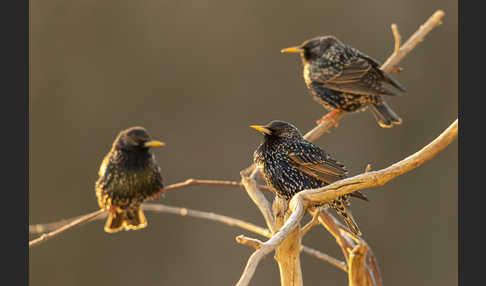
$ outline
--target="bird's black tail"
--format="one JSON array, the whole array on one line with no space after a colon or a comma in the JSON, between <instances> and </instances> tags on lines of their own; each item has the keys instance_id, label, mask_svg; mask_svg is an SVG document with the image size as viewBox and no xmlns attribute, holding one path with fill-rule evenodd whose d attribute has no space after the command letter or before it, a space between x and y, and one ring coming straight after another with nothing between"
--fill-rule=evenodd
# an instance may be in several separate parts
<instances>
[{"instance_id":1,"label":"bird's black tail","mask_svg":"<svg viewBox=\"0 0 486 286\"><path fill-rule=\"evenodd\" d=\"M373 113L379 125L384 128L389 128L393 126L393 125L402 124L402 120L383 100L379 100L381 101L371 104L371 110Z\"/></svg>"},{"instance_id":2,"label":"bird's black tail","mask_svg":"<svg viewBox=\"0 0 486 286\"><path fill-rule=\"evenodd\" d=\"M338 198L331 203L332 208L342 217L352 232L357 235L360 236L362 235L361 231L360 231L358 226L351 213L345 206L346 202L346 198Z\"/></svg>"},{"instance_id":3,"label":"bird's black tail","mask_svg":"<svg viewBox=\"0 0 486 286\"><path fill-rule=\"evenodd\" d=\"M128 230L136 230L147 226L147 221L143 212L140 205L137 209L129 209L125 210L117 209L113 211L110 211L108 218L105 225L104 230L109 233L114 233L119 231L123 229Z\"/></svg>"}]
</instances>

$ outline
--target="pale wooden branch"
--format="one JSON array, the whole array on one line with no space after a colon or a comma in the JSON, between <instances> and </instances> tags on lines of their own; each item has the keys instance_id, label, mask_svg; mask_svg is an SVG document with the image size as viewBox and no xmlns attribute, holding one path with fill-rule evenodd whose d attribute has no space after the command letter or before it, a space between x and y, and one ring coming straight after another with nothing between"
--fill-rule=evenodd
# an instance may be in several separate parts
<instances>
[{"instance_id":1,"label":"pale wooden branch","mask_svg":"<svg viewBox=\"0 0 486 286\"><path fill-rule=\"evenodd\" d=\"M303 281L302 270L300 261L301 243L302 237L299 226L298 224L294 229L294 230L289 233L282 242L278 244L277 248L275 250L275 259L278 264L280 276L281 286L303 286Z\"/></svg>"},{"instance_id":2,"label":"pale wooden branch","mask_svg":"<svg viewBox=\"0 0 486 286\"><path fill-rule=\"evenodd\" d=\"M392 179L414 169L433 158L447 146L457 137L458 131L458 120L456 119L444 132L430 143L420 150L412 155L384 169L377 171L372 171L349 178L341 180L321 188L299 192L290 202L291 209L294 199L303 199L308 204L320 204L328 202L346 194L348 194L361 189L379 186L383 185Z\"/></svg>"},{"instance_id":3,"label":"pale wooden branch","mask_svg":"<svg viewBox=\"0 0 486 286\"><path fill-rule=\"evenodd\" d=\"M401 37L396 24L392 24L391 27L394 38L395 43L394 50L393 54L397 54L399 51L401 44Z\"/></svg>"},{"instance_id":4,"label":"pale wooden branch","mask_svg":"<svg viewBox=\"0 0 486 286\"><path fill-rule=\"evenodd\" d=\"M258 171L257 167L252 173L250 177L245 176L245 174L241 171L241 181L244 186L249 196L255 204L259 209L263 216L268 227L273 234L276 230L275 221L270 204L263 194L257 186L256 181L254 177Z\"/></svg>"},{"instance_id":5,"label":"pale wooden branch","mask_svg":"<svg viewBox=\"0 0 486 286\"><path fill-rule=\"evenodd\" d=\"M244 187L244 186L241 182L233 181L214 180L192 179L187 179L186 181L169 185L160 190L161 193L181 188L195 185L216 186L240 187ZM267 191L271 191L270 190L268 186L260 185L259 188Z\"/></svg>"},{"instance_id":6,"label":"pale wooden branch","mask_svg":"<svg viewBox=\"0 0 486 286\"><path fill-rule=\"evenodd\" d=\"M367 187L381 186L392 179L407 172L418 167L434 157L448 145L457 137L458 129L458 123L457 118L442 134L422 149L399 162L394 164L387 168L377 171L372 171L346 179L341 180L322 188L302 191L293 196L290 202L291 215L280 230L271 238L267 241L263 243L263 246L252 254L249 259L237 285L239 286L248 285L260 261L269 253L279 246L282 241L298 226L307 208L312 205L317 205L324 204L339 197Z\"/></svg>"},{"instance_id":7,"label":"pale wooden branch","mask_svg":"<svg viewBox=\"0 0 486 286\"><path fill-rule=\"evenodd\" d=\"M350 259L348 264L349 266L348 276L349 278L349 286L366 286L364 285L374 286L370 276L369 277L366 264L366 260L368 249L367 244L359 244L351 250L349 255Z\"/></svg>"},{"instance_id":8,"label":"pale wooden branch","mask_svg":"<svg viewBox=\"0 0 486 286\"><path fill-rule=\"evenodd\" d=\"M267 238L271 238L271 234L269 230L239 219L213 213L159 204L143 204L142 207L145 211L161 213L167 213L209 220L244 229ZM91 215L95 215L98 211L85 215L57 222L46 224L30 225L29 228L32 234L33 229L38 229L39 231L33 233L42 233L52 231L56 231L62 227L67 225L80 219L83 220L75 225L81 225L92 221L105 219L107 216L107 212L103 212L96 216L90 218ZM339 260L319 251L303 245L302 250L303 252L336 266L341 269L344 262ZM67 230L66 227L63 231Z\"/></svg>"},{"instance_id":9,"label":"pale wooden branch","mask_svg":"<svg viewBox=\"0 0 486 286\"><path fill-rule=\"evenodd\" d=\"M232 226L242 228L265 237L270 237L271 235L270 231L245 221L209 212L206 212L184 208L174 207L161 204L143 204L142 209L147 211L168 213L181 215L182 216L188 216L216 221ZM89 214L77 217L76 218L48 224L32 226L29 226L30 228L43 230L50 229L54 226L58 228L51 232L29 242L29 247L37 244L61 233L71 228L80 224L98 219L105 219L107 214L103 209ZM59 226L62 222L65 225Z\"/></svg>"},{"instance_id":10,"label":"pale wooden branch","mask_svg":"<svg viewBox=\"0 0 486 286\"><path fill-rule=\"evenodd\" d=\"M318 217L319 213L316 209L313 214L311 211L312 219L305 225L301 228L301 233L299 234L303 237L308 231L314 227L319 224L319 222Z\"/></svg>"},{"instance_id":11,"label":"pale wooden branch","mask_svg":"<svg viewBox=\"0 0 486 286\"><path fill-rule=\"evenodd\" d=\"M382 281L375 258L373 253L364 240L360 237L355 236L348 228L344 226L333 216L326 210L322 210L319 214L319 222L331 233L338 243L347 262L348 269L349 286L382 286Z\"/></svg>"},{"instance_id":12,"label":"pale wooden branch","mask_svg":"<svg viewBox=\"0 0 486 286\"><path fill-rule=\"evenodd\" d=\"M99 210L94 212L80 218L52 232L45 234L44 234L37 238L31 241L29 241L29 248L42 242L54 237L71 228L78 225L88 221L100 215L106 211L107 210L101 209Z\"/></svg>"},{"instance_id":13,"label":"pale wooden branch","mask_svg":"<svg viewBox=\"0 0 486 286\"><path fill-rule=\"evenodd\" d=\"M255 249L260 249L264 243L260 241L260 240L244 236L245 235L240 235L235 238L238 243L242 244L247 245Z\"/></svg>"},{"instance_id":14,"label":"pale wooden branch","mask_svg":"<svg viewBox=\"0 0 486 286\"><path fill-rule=\"evenodd\" d=\"M195 210L184 208L175 207L166 205L158 204L143 204L142 208L147 211L160 212L176 214L184 216L189 216L204 219L215 221L228 225L244 229L260 235L264 237L268 237L272 235L269 230L261 227L242 220L222 215L216 214L211 212L207 212Z\"/></svg>"},{"instance_id":15,"label":"pale wooden branch","mask_svg":"<svg viewBox=\"0 0 486 286\"><path fill-rule=\"evenodd\" d=\"M147 211L170 213L185 216L189 216L219 222L231 226L239 227L239 228L247 230L265 237L270 238L271 234L269 230L238 219L222 215L201 211L158 204L143 204L142 208ZM306 246L302 246L302 250L303 252L336 266L342 270L346 271L345 263L322 252Z\"/></svg>"},{"instance_id":16,"label":"pale wooden branch","mask_svg":"<svg viewBox=\"0 0 486 286\"><path fill-rule=\"evenodd\" d=\"M306 246L302 246L302 251L319 259L328 262L333 265L339 268L345 272L347 272L347 266L345 262L332 257L324 253L315 250Z\"/></svg>"},{"instance_id":17,"label":"pale wooden branch","mask_svg":"<svg viewBox=\"0 0 486 286\"><path fill-rule=\"evenodd\" d=\"M319 124L303 136L304 138L305 139L312 142L316 140L324 134L328 132L330 128L335 126L338 121L347 113L341 110L338 110L332 118L333 118L333 120L327 119L325 119Z\"/></svg>"},{"instance_id":18,"label":"pale wooden branch","mask_svg":"<svg viewBox=\"0 0 486 286\"><path fill-rule=\"evenodd\" d=\"M369 173L367 172L371 171L371 164L367 164L366 168L365 169L364 173Z\"/></svg>"},{"instance_id":19,"label":"pale wooden branch","mask_svg":"<svg viewBox=\"0 0 486 286\"><path fill-rule=\"evenodd\" d=\"M247 263L242 275L240 279L236 285L239 286L248 285L259 263L266 255L274 250L298 225L305 213L305 209L304 205L301 200L294 203L293 211L289 218L276 234L272 236L269 240L263 243L262 247L253 253L250 257Z\"/></svg>"},{"instance_id":20,"label":"pale wooden branch","mask_svg":"<svg viewBox=\"0 0 486 286\"><path fill-rule=\"evenodd\" d=\"M398 64L418 43L422 42L426 35L433 29L441 24L441 20L446 14L441 10L437 10L424 24L420 26L418 30L400 47L398 51L396 51L396 44L395 47L395 51L380 68L387 73L392 72L393 70ZM398 28L396 28L397 34L398 32Z\"/></svg>"},{"instance_id":21,"label":"pale wooden branch","mask_svg":"<svg viewBox=\"0 0 486 286\"><path fill-rule=\"evenodd\" d=\"M303 279L301 265L300 261L301 243L304 231L300 229L300 222L281 243L276 248L274 257L278 265L280 276L281 286L303 286ZM275 216L276 228L279 229L284 225L285 221L289 218L290 214L287 210L287 200L277 196L274 201L272 207Z\"/></svg>"}]
</instances>

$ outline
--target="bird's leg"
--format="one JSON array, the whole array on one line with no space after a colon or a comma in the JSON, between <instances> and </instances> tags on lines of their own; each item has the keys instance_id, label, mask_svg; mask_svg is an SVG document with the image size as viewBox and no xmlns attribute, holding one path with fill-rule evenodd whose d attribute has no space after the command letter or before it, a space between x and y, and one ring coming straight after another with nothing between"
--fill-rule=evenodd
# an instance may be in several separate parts
<instances>
[{"instance_id":1,"label":"bird's leg","mask_svg":"<svg viewBox=\"0 0 486 286\"><path fill-rule=\"evenodd\" d=\"M338 122L334 117L338 112L339 114L339 109L334 109L333 111L329 112L320 119L315 122L318 124L320 124L325 121L329 120L334 122L336 129L339 125Z\"/></svg>"}]
</instances>

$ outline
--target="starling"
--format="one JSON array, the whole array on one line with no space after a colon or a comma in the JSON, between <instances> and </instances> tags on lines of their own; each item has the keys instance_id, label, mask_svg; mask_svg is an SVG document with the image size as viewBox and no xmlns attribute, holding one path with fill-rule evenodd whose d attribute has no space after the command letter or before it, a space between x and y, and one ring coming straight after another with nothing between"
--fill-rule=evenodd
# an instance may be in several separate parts
<instances>
[{"instance_id":1,"label":"starling","mask_svg":"<svg viewBox=\"0 0 486 286\"><path fill-rule=\"evenodd\" d=\"M347 171L344 165L334 159L322 149L310 142L304 139L298 129L289 123L275 120L264 126L256 125L251 126L251 127L264 134L264 140L255 151L253 155L254 162L260 169L266 182L275 192L279 196L287 200L291 199L293 195L303 190L323 187L346 177ZM345 208L350 206L349 197L351 196L367 200L364 195L358 191L351 194L344 195L326 204L332 208L341 216L355 235L362 235L350 212Z\"/></svg>"},{"instance_id":2,"label":"starling","mask_svg":"<svg viewBox=\"0 0 486 286\"><path fill-rule=\"evenodd\" d=\"M315 100L331 112L320 120L327 118L331 119L337 110L348 112L362 111L369 107L373 113L380 127L389 128L396 124L401 124L402 120L387 104L383 99L381 95L396 95L396 93L389 90L383 85L386 83L403 92L407 91L402 85L385 74L380 68L380 63L374 59L357 50L343 43L334 36L323 36L310 39L297 46L281 50L282 53L300 53L303 66L303 76L307 87Z\"/></svg>"},{"instance_id":3,"label":"starling","mask_svg":"<svg viewBox=\"0 0 486 286\"><path fill-rule=\"evenodd\" d=\"M96 194L100 208L109 210L109 215L105 225L104 230L109 233L113 233L122 230L136 230L147 226L147 221L141 208L142 202L152 198L158 198L159 192L163 185L160 169L153 154L149 150L150 147L157 147L166 145L163 142L151 140L151 139L146 129L142 127L133 127L128 129L121 131L115 140L110 151L104 158L99 170L99 178L95 185Z\"/></svg>"}]
</instances>

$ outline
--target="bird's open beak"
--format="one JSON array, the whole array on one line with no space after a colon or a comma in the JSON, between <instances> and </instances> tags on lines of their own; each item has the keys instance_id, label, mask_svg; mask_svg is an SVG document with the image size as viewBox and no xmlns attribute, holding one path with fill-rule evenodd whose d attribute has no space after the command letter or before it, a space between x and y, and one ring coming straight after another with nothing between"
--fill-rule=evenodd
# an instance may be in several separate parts
<instances>
[{"instance_id":1,"label":"bird's open beak","mask_svg":"<svg viewBox=\"0 0 486 286\"><path fill-rule=\"evenodd\" d=\"M281 53L300 53L304 51L301 47L297 46L292 47L286 48L281 50Z\"/></svg>"},{"instance_id":2,"label":"bird's open beak","mask_svg":"<svg viewBox=\"0 0 486 286\"><path fill-rule=\"evenodd\" d=\"M149 141L145 143L144 144L145 147L159 147L167 145L163 142L154 140L153 141Z\"/></svg>"},{"instance_id":3,"label":"bird's open beak","mask_svg":"<svg viewBox=\"0 0 486 286\"><path fill-rule=\"evenodd\" d=\"M263 126L259 125L254 125L250 126L250 127L262 133L270 135L271 133L271 131L267 128Z\"/></svg>"}]
</instances>

